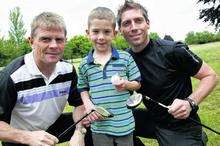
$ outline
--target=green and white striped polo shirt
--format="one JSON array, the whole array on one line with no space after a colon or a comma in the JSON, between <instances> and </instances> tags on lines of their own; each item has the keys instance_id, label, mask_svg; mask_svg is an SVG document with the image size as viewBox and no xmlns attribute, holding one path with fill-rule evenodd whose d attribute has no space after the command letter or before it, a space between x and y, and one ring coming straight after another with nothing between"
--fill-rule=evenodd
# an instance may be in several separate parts
<instances>
[{"instance_id":1,"label":"green and white striped polo shirt","mask_svg":"<svg viewBox=\"0 0 220 146\"><path fill-rule=\"evenodd\" d=\"M130 81L137 80L135 81L140 81L140 73L131 55L124 51L117 51L116 49L112 49L112 56L105 66L101 68L101 65L94 62L93 54L94 50L91 51L82 61L79 67L78 88L80 92L89 91L91 99L94 105L101 106L105 108L114 114L114 117L92 123L91 130L97 133L102 133L117 136L121 136L129 134L133 132L135 124L133 115L131 110L126 108L126 101L130 95L129 91L124 91L120 92L116 90L114 85L112 85L111 80L112 76L118 73L121 77Z\"/></svg>"}]
</instances>

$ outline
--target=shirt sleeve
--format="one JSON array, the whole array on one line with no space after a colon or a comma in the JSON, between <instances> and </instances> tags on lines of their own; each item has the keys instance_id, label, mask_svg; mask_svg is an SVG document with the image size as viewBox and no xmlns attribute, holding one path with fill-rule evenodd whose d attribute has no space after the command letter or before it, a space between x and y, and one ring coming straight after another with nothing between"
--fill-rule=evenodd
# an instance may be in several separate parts
<instances>
[{"instance_id":1,"label":"shirt sleeve","mask_svg":"<svg viewBox=\"0 0 220 146\"><path fill-rule=\"evenodd\" d=\"M188 48L188 46L182 43L175 46L173 50L173 58L172 62L176 64L174 65L178 68L176 69L182 72L190 76L193 76L198 73L198 72L202 65L203 60L191 51Z\"/></svg>"},{"instance_id":2,"label":"shirt sleeve","mask_svg":"<svg viewBox=\"0 0 220 146\"><path fill-rule=\"evenodd\" d=\"M87 71L86 67L87 65L83 60L80 64L79 69L79 76L77 85L78 87L78 92L80 92L80 93L84 91L89 91L88 77L86 75L86 69Z\"/></svg>"},{"instance_id":3,"label":"shirt sleeve","mask_svg":"<svg viewBox=\"0 0 220 146\"><path fill-rule=\"evenodd\" d=\"M9 123L11 118L11 114L16 102L17 98L17 93L15 89L14 84L12 80L8 74L7 76L7 72L0 71L0 121L4 121L8 123Z\"/></svg>"},{"instance_id":4,"label":"shirt sleeve","mask_svg":"<svg viewBox=\"0 0 220 146\"><path fill-rule=\"evenodd\" d=\"M77 89L77 79L78 79L76 71L74 66L73 65L72 78L71 86L70 88L68 100L69 105L73 106L77 106L82 105L82 101L80 97L80 94Z\"/></svg>"}]
</instances>

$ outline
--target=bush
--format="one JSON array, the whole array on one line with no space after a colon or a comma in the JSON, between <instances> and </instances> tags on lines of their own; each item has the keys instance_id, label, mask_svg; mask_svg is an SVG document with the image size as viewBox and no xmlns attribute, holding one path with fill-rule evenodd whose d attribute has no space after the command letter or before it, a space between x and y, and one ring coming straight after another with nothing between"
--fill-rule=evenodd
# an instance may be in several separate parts
<instances>
[{"instance_id":1,"label":"bush","mask_svg":"<svg viewBox=\"0 0 220 146\"><path fill-rule=\"evenodd\" d=\"M155 32L151 32L149 35L150 38L154 40L160 39L159 35Z\"/></svg>"},{"instance_id":2,"label":"bush","mask_svg":"<svg viewBox=\"0 0 220 146\"><path fill-rule=\"evenodd\" d=\"M112 43L114 45L112 46L120 50L126 50L124 49L129 48L129 44L127 42L121 34L118 34L115 38Z\"/></svg>"},{"instance_id":3,"label":"bush","mask_svg":"<svg viewBox=\"0 0 220 146\"><path fill-rule=\"evenodd\" d=\"M185 42L188 44L203 44L205 43L212 42L216 41L215 34L212 33L207 31L199 32L194 33L193 31L191 32L190 32L186 35Z\"/></svg>"},{"instance_id":4,"label":"bush","mask_svg":"<svg viewBox=\"0 0 220 146\"><path fill-rule=\"evenodd\" d=\"M64 54L64 59L83 58L81 57L83 57L87 54L92 47L92 43L90 42L88 38L82 35L77 35L79 36L75 36L67 42L65 47Z\"/></svg>"}]
</instances>

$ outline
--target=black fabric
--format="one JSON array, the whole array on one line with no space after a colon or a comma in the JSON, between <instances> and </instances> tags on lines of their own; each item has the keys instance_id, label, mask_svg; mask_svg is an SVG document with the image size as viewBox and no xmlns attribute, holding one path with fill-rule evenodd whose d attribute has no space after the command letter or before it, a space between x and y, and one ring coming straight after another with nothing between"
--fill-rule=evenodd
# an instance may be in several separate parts
<instances>
[{"instance_id":1,"label":"black fabric","mask_svg":"<svg viewBox=\"0 0 220 146\"><path fill-rule=\"evenodd\" d=\"M58 137L59 133L60 134L64 131L74 123L72 119L72 113L63 113L56 121L56 122L47 129L47 132L57 137ZM75 128L75 127L69 131L59 139L59 143L65 142L70 140L74 132ZM85 146L93 146L92 140L91 131L88 127L87 129L87 132L85 138ZM2 146L26 146L26 145L11 143L4 143L3 141Z\"/></svg>"},{"instance_id":2,"label":"black fabric","mask_svg":"<svg viewBox=\"0 0 220 146\"><path fill-rule=\"evenodd\" d=\"M182 145L180 146L187 146L195 144L199 144L195 146L206 146L206 144L208 140L207 136L203 130L202 132L202 127L198 125L190 124L192 125L183 125L183 127L184 131L174 131L168 130L172 128L165 129L158 127L158 125L154 122L150 113L147 109L133 109L133 112L135 120L136 128L135 126L134 137L134 146L144 146L143 142L138 138L140 137L153 139L157 139L158 143L162 146L176 146L180 144ZM172 126L171 124L170 127Z\"/></svg>"},{"instance_id":3,"label":"black fabric","mask_svg":"<svg viewBox=\"0 0 220 146\"><path fill-rule=\"evenodd\" d=\"M16 59L4 68L0 73L0 110L1 108L0 117L0 121L4 121L8 123L10 122L11 113L13 109L17 99L17 91L11 78L10 77L11 74L24 64L24 57L22 56Z\"/></svg>"},{"instance_id":4,"label":"black fabric","mask_svg":"<svg viewBox=\"0 0 220 146\"><path fill-rule=\"evenodd\" d=\"M202 60L197 56L190 51L188 49L186 45L182 43L177 43L172 41L162 40L155 40L157 41L150 40L149 44L148 44L144 50L138 53L135 53L130 50L128 51L133 57L140 70L142 79L141 82L141 89L137 91L148 96L155 100L160 102L166 105L170 105L175 98L183 99L189 96L192 92L192 86L190 77L196 74L199 70L202 64ZM192 123L186 120L179 120L175 119L169 114L168 114L167 110L161 107L146 100L142 100L148 109L154 121L161 126L165 128L170 128L174 130L182 130L182 124L191 125ZM199 120L198 115L193 115L193 118Z\"/></svg>"},{"instance_id":5,"label":"black fabric","mask_svg":"<svg viewBox=\"0 0 220 146\"><path fill-rule=\"evenodd\" d=\"M68 100L69 105L74 106L78 106L83 104L82 100L81 99L80 94L77 89L77 83L78 77L74 66L73 65L72 78L71 86L70 88Z\"/></svg>"}]
</instances>

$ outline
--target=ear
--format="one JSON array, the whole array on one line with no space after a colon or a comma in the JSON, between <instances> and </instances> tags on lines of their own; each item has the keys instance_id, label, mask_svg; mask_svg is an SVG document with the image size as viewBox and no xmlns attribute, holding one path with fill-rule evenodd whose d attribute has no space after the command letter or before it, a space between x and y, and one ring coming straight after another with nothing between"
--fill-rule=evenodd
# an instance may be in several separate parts
<instances>
[{"instance_id":1,"label":"ear","mask_svg":"<svg viewBox=\"0 0 220 146\"><path fill-rule=\"evenodd\" d=\"M33 38L32 37L28 37L28 41L31 46L33 43Z\"/></svg>"},{"instance_id":2,"label":"ear","mask_svg":"<svg viewBox=\"0 0 220 146\"><path fill-rule=\"evenodd\" d=\"M146 21L147 25L147 28L150 29L150 21L148 20Z\"/></svg>"},{"instance_id":3,"label":"ear","mask_svg":"<svg viewBox=\"0 0 220 146\"><path fill-rule=\"evenodd\" d=\"M118 32L116 29L114 32L114 36L115 36L119 33Z\"/></svg>"},{"instance_id":4,"label":"ear","mask_svg":"<svg viewBox=\"0 0 220 146\"><path fill-rule=\"evenodd\" d=\"M89 30L87 28L86 31L87 37L89 34Z\"/></svg>"}]
</instances>

